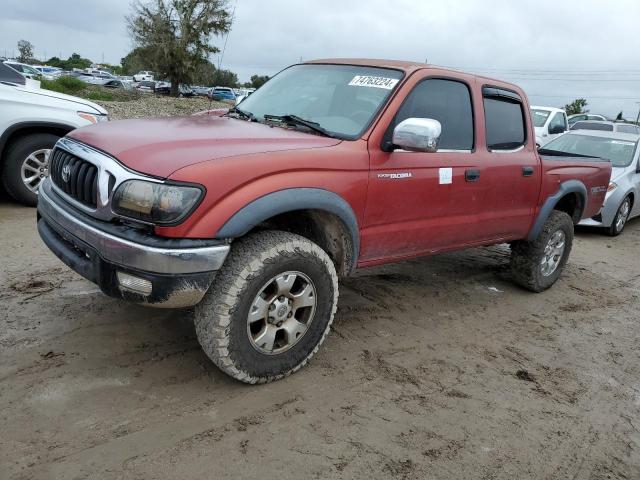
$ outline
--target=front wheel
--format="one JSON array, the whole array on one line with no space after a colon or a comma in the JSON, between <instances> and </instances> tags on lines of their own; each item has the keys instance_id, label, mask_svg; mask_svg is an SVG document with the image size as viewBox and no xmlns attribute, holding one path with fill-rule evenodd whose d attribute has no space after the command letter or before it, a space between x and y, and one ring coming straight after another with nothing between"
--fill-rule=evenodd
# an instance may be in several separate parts
<instances>
[{"instance_id":1,"label":"front wheel","mask_svg":"<svg viewBox=\"0 0 640 480\"><path fill-rule=\"evenodd\" d=\"M337 275L331 259L319 246L301 236L281 231L265 231L237 241L210 289L195 310L195 327L200 344L211 360L223 371L234 378L247 383L263 383L283 378L303 367L316 352L328 333L337 307L338 289Z\"/></svg>"},{"instance_id":2,"label":"front wheel","mask_svg":"<svg viewBox=\"0 0 640 480\"><path fill-rule=\"evenodd\" d=\"M547 289L553 285L559 277L569 256L572 246L574 231L573 221L567 213L555 210L550 215L537 238L533 241L522 241L514 242L511 247L511 265L512 277L516 283L534 292L540 292Z\"/></svg>"},{"instance_id":3,"label":"front wheel","mask_svg":"<svg viewBox=\"0 0 640 480\"><path fill-rule=\"evenodd\" d=\"M22 137L11 143L7 149L2 172L2 183L9 195L19 202L31 206L36 206L39 186L48 174L50 152L59 138L55 135L46 133L34 133Z\"/></svg>"},{"instance_id":4,"label":"front wheel","mask_svg":"<svg viewBox=\"0 0 640 480\"><path fill-rule=\"evenodd\" d=\"M607 234L611 236L617 236L621 234L625 226L629 216L631 209L631 200L629 196L627 196L620 205L617 211L613 221L611 225L607 230Z\"/></svg>"}]
</instances>

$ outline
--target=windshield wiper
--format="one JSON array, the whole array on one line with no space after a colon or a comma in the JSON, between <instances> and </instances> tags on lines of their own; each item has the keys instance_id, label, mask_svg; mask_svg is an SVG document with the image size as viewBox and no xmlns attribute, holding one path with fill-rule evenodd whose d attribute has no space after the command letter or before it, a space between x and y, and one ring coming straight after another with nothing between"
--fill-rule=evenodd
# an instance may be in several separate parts
<instances>
[{"instance_id":1,"label":"windshield wiper","mask_svg":"<svg viewBox=\"0 0 640 480\"><path fill-rule=\"evenodd\" d=\"M256 122L258 121L256 117L255 117L253 113L242 110L235 106L227 112L227 116L229 114L236 114L240 117L245 118L252 122Z\"/></svg>"},{"instance_id":2,"label":"windshield wiper","mask_svg":"<svg viewBox=\"0 0 640 480\"><path fill-rule=\"evenodd\" d=\"M287 124L292 125L304 126L314 131L322 134L328 137L335 138L334 134L333 134L321 126L319 123L304 119L295 115L290 114L280 115L275 115L265 114L264 117L265 121L269 121L269 120Z\"/></svg>"}]
</instances>

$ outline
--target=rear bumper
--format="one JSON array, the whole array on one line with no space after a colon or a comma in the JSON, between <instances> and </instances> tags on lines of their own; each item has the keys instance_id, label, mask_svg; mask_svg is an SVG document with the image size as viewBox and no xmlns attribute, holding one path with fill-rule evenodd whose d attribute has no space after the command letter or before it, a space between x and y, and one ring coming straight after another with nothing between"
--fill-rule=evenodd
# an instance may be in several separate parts
<instances>
[{"instance_id":1,"label":"rear bumper","mask_svg":"<svg viewBox=\"0 0 640 480\"><path fill-rule=\"evenodd\" d=\"M55 197L48 180L41 185L38 204L38 231L45 244L66 264L76 272L98 285L105 294L115 297L160 307L173 308L192 306L200 301L212 282L216 272L223 264L229 251L229 246L215 241L162 239L158 237L146 236L128 227L119 227L92 219L66 205Z\"/></svg>"}]
</instances>

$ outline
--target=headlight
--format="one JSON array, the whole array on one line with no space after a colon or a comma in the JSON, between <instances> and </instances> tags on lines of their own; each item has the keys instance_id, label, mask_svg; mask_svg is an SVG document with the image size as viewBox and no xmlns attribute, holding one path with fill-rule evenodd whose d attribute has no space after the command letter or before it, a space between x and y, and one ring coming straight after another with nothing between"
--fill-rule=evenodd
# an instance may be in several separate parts
<instances>
[{"instance_id":1,"label":"headlight","mask_svg":"<svg viewBox=\"0 0 640 480\"><path fill-rule=\"evenodd\" d=\"M150 182L139 180L129 180L124 182L116 189L112 201L112 209L114 213L127 217L155 224L171 224L183 219L196 205L204 194L202 189L192 186L183 186Z\"/></svg>"},{"instance_id":2,"label":"headlight","mask_svg":"<svg viewBox=\"0 0 640 480\"><path fill-rule=\"evenodd\" d=\"M78 116L94 124L96 123L108 121L109 120L108 115L96 114L89 113L85 112L77 112Z\"/></svg>"},{"instance_id":3,"label":"headlight","mask_svg":"<svg viewBox=\"0 0 640 480\"><path fill-rule=\"evenodd\" d=\"M614 182L610 182L607 189L607 193L611 192L617 188L617 184Z\"/></svg>"}]
</instances>

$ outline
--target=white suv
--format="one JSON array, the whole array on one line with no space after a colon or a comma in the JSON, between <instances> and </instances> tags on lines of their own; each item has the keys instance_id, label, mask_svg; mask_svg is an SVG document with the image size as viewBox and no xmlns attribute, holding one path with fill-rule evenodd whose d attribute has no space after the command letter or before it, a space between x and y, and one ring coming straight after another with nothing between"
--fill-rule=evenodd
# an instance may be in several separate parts
<instances>
[{"instance_id":1,"label":"white suv","mask_svg":"<svg viewBox=\"0 0 640 480\"><path fill-rule=\"evenodd\" d=\"M154 79L153 72L149 71L141 71L134 75L133 76L133 81L136 82L149 81L153 81Z\"/></svg>"},{"instance_id":2,"label":"white suv","mask_svg":"<svg viewBox=\"0 0 640 480\"><path fill-rule=\"evenodd\" d=\"M39 185L48 173L49 153L58 139L76 128L108 120L106 110L99 105L83 99L40 88L40 82L28 79L0 62L0 179L7 193L17 201L32 206L36 205Z\"/></svg>"}]
</instances>

